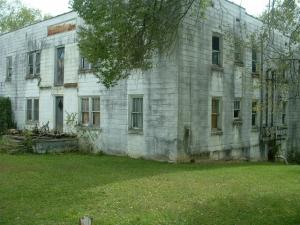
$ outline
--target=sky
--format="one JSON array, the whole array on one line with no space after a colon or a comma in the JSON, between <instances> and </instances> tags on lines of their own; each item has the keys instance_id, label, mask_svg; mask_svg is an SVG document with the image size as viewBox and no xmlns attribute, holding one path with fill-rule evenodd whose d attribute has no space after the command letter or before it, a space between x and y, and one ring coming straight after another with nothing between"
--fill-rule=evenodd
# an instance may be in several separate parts
<instances>
[{"instance_id":1,"label":"sky","mask_svg":"<svg viewBox=\"0 0 300 225\"><path fill-rule=\"evenodd\" d=\"M26 5L30 7L39 9L41 10L43 14L49 14L53 16L64 13L70 11L69 6L69 0L22 0L22 2ZM241 5L245 8L248 13L255 16L259 16L264 9L268 2L268 0L232 0L231 1L237 3L235 4Z\"/></svg>"}]
</instances>

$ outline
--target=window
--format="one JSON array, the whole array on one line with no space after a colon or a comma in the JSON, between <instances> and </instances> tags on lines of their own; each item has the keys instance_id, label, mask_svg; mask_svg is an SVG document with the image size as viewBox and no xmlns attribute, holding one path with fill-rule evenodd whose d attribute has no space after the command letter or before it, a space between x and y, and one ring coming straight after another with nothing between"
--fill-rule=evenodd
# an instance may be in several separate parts
<instances>
[{"instance_id":1,"label":"window","mask_svg":"<svg viewBox=\"0 0 300 225\"><path fill-rule=\"evenodd\" d=\"M257 101L252 101L252 127L256 127L257 125Z\"/></svg>"},{"instance_id":2,"label":"window","mask_svg":"<svg viewBox=\"0 0 300 225\"><path fill-rule=\"evenodd\" d=\"M7 67L6 68L6 76L7 80L10 80L12 76L12 69L13 71L12 62L12 56L10 56L6 58L6 63Z\"/></svg>"},{"instance_id":3,"label":"window","mask_svg":"<svg viewBox=\"0 0 300 225\"><path fill-rule=\"evenodd\" d=\"M81 57L80 68L81 71L88 71L92 69L92 65L86 58L82 57Z\"/></svg>"},{"instance_id":4,"label":"window","mask_svg":"<svg viewBox=\"0 0 300 225\"><path fill-rule=\"evenodd\" d=\"M29 77L36 76L38 76L40 73L40 52L38 51L34 51L36 52L32 52L28 53L28 63L27 67L28 67L27 71L28 71L27 73Z\"/></svg>"},{"instance_id":5,"label":"window","mask_svg":"<svg viewBox=\"0 0 300 225\"><path fill-rule=\"evenodd\" d=\"M287 102L283 102L282 105L282 124L285 125L286 125L286 116L287 106Z\"/></svg>"},{"instance_id":6,"label":"window","mask_svg":"<svg viewBox=\"0 0 300 225\"><path fill-rule=\"evenodd\" d=\"M243 58L242 43L241 39L237 38L235 38L234 47L234 57L235 63L243 63Z\"/></svg>"},{"instance_id":7,"label":"window","mask_svg":"<svg viewBox=\"0 0 300 225\"><path fill-rule=\"evenodd\" d=\"M234 118L235 120L240 119L241 105L241 101L239 100L234 100Z\"/></svg>"},{"instance_id":8,"label":"window","mask_svg":"<svg viewBox=\"0 0 300 225\"><path fill-rule=\"evenodd\" d=\"M55 81L55 85L58 86L62 86L64 82L64 65L65 49L64 47L60 47L56 49L56 66Z\"/></svg>"},{"instance_id":9,"label":"window","mask_svg":"<svg viewBox=\"0 0 300 225\"><path fill-rule=\"evenodd\" d=\"M100 125L100 97L84 97L82 98L81 99L81 117L80 121L82 125L87 126L99 127Z\"/></svg>"},{"instance_id":10,"label":"window","mask_svg":"<svg viewBox=\"0 0 300 225\"><path fill-rule=\"evenodd\" d=\"M212 101L212 105L211 122L211 126L212 130L221 130L221 124L220 107L220 99L216 98L213 98Z\"/></svg>"},{"instance_id":11,"label":"window","mask_svg":"<svg viewBox=\"0 0 300 225\"><path fill-rule=\"evenodd\" d=\"M257 73L258 72L257 69L257 52L255 48L252 48L252 73Z\"/></svg>"},{"instance_id":12,"label":"window","mask_svg":"<svg viewBox=\"0 0 300 225\"><path fill-rule=\"evenodd\" d=\"M27 99L26 102L26 118L27 122L34 122L39 121L39 99Z\"/></svg>"},{"instance_id":13,"label":"window","mask_svg":"<svg viewBox=\"0 0 300 225\"><path fill-rule=\"evenodd\" d=\"M143 97L132 97L131 100L131 129L143 129Z\"/></svg>"},{"instance_id":14,"label":"window","mask_svg":"<svg viewBox=\"0 0 300 225\"><path fill-rule=\"evenodd\" d=\"M221 41L219 36L214 35L213 37L212 35L212 64L214 65L221 66Z\"/></svg>"}]
</instances>

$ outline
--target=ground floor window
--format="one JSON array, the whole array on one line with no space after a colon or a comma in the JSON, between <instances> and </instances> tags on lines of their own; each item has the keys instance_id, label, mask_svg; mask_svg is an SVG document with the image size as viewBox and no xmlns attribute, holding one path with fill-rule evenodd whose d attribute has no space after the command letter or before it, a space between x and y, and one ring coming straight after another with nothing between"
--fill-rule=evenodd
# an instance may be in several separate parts
<instances>
[{"instance_id":1,"label":"ground floor window","mask_svg":"<svg viewBox=\"0 0 300 225\"><path fill-rule=\"evenodd\" d=\"M39 121L39 99L32 98L28 98L27 100L26 98L26 121L29 122L35 122Z\"/></svg>"},{"instance_id":2,"label":"ground floor window","mask_svg":"<svg viewBox=\"0 0 300 225\"><path fill-rule=\"evenodd\" d=\"M137 129L142 130L143 128L143 96L131 96L130 101L131 101L130 116L130 128L133 129Z\"/></svg>"},{"instance_id":3,"label":"ground floor window","mask_svg":"<svg viewBox=\"0 0 300 225\"><path fill-rule=\"evenodd\" d=\"M80 115L81 113L80 122L83 126L98 127L100 126L100 97L82 97L80 102L81 104L81 110Z\"/></svg>"},{"instance_id":4,"label":"ground floor window","mask_svg":"<svg viewBox=\"0 0 300 225\"><path fill-rule=\"evenodd\" d=\"M253 100L252 103L252 127L257 127L257 111L258 105L256 100Z\"/></svg>"},{"instance_id":5,"label":"ground floor window","mask_svg":"<svg viewBox=\"0 0 300 225\"><path fill-rule=\"evenodd\" d=\"M211 126L212 130L221 130L221 100L218 98L213 97L212 100L211 118Z\"/></svg>"}]
</instances>

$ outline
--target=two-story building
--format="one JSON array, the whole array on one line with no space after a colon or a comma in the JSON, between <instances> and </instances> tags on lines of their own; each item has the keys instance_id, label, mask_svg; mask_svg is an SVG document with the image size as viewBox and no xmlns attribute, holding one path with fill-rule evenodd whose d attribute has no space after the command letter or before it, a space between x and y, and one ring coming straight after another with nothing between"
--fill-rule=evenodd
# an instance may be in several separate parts
<instances>
[{"instance_id":1,"label":"two-story building","mask_svg":"<svg viewBox=\"0 0 300 225\"><path fill-rule=\"evenodd\" d=\"M261 50L258 46L246 47L233 44L226 36L228 29L234 33L252 32L257 32L262 25L259 20L247 14L244 8L225 0L220 0L207 9L206 18L200 19L189 14L181 24L176 45L170 55L154 57L154 67L147 72L133 71L129 79L120 81L117 86L107 90L91 72L91 66L87 60L81 57L79 53L77 31L83 22L73 11L20 29L0 36L0 95L10 97L13 103L14 118L19 129L31 127L36 124L40 126L48 123L50 128L66 132L74 131L69 120L73 114L80 131L84 147L91 146L94 152L101 151L110 154L117 154L171 161L183 161L195 158L220 159L238 159L261 160L267 159L268 149L267 142L263 143L262 133L269 125L267 119L272 111L265 113L259 106L265 97L265 85L260 85L268 72L261 68ZM282 101L282 110L272 114L272 127L284 127L288 125L288 101ZM285 134L280 140L282 149L286 149L287 138ZM239 30L242 26L244 30Z\"/></svg>"}]
</instances>

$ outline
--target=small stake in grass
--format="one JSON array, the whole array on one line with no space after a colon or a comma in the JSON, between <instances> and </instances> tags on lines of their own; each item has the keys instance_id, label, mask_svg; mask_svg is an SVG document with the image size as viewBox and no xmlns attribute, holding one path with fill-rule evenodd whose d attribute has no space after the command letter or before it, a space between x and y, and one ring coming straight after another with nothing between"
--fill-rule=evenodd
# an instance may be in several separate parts
<instances>
[{"instance_id":1,"label":"small stake in grass","mask_svg":"<svg viewBox=\"0 0 300 225\"><path fill-rule=\"evenodd\" d=\"M92 221L93 219L87 216L82 217L84 218L80 218L79 225L92 225Z\"/></svg>"}]
</instances>

